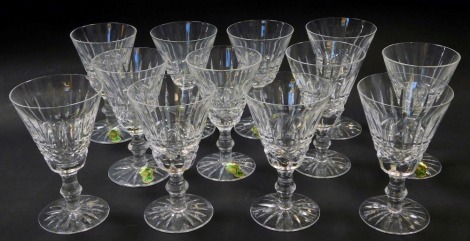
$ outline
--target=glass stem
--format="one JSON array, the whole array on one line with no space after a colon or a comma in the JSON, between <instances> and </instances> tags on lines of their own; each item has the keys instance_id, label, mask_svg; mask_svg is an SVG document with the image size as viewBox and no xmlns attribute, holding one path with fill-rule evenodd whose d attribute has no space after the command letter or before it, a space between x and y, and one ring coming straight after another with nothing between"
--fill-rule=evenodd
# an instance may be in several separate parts
<instances>
[{"instance_id":1,"label":"glass stem","mask_svg":"<svg viewBox=\"0 0 470 241\"><path fill-rule=\"evenodd\" d=\"M234 145L234 141L231 137L231 128L219 128L220 132L219 138L216 143L220 153L220 161L224 164L228 163L232 161L232 149Z\"/></svg>"},{"instance_id":2,"label":"glass stem","mask_svg":"<svg viewBox=\"0 0 470 241\"><path fill-rule=\"evenodd\" d=\"M188 182L184 179L183 174L184 173L178 173L176 174L172 174L171 173L170 178L165 187L166 189L170 195L171 210L175 212L183 211L186 207L186 203L185 196L187 190L189 186Z\"/></svg>"},{"instance_id":3,"label":"glass stem","mask_svg":"<svg viewBox=\"0 0 470 241\"><path fill-rule=\"evenodd\" d=\"M82 191L82 186L78 183L77 178L77 172L74 172L69 174L61 175L62 181L62 185L60 191L61 194L64 198L67 204L67 209L71 210L75 210L78 209L79 205L78 199Z\"/></svg>"},{"instance_id":4,"label":"glass stem","mask_svg":"<svg viewBox=\"0 0 470 241\"><path fill-rule=\"evenodd\" d=\"M406 179L402 177L398 177L389 175L390 180L388 186L385 188L385 192L388 198L388 203L387 205L389 210L396 213L396 212L400 212L402 209L402 203L404 199L407 195L407 190L405 186L405 181Z\"/></svg>"},{"instance_id":5,"label":"glass stem","mask_svg":"<svg viewBox=\"0 0 470 241\"><path fill-rule=\"evenodd\" d=\"M116 116L115 116L111 106L110 106L109 102L104 94L102 94L103 104L103 106L101 110L102 112L105 116L105 120L108 125L114 125L116 122L117 124L117 120Z\"/></svg>"},{"instance_id":6,"label":"glass stem","mask_svg":"<svg viewBox=\"0 0 470 241\"><path fill-rule=\"evenodd\" d=\"M331 140L328 136L328 129L323 128L321 129L317 129L315 138L313 142L314 146L317 151L318 158L316 159L323 162L328 160L327 156L327 152L331 144Z\"/></svg>"},{"instance_id":7,"label":"glass stem","mask_svg":"<svg viewBox=\"0 0 470 241\"><path fill-rule=\"evenodd\" d=\"M139 168L147 165L147 160L145 157L146 152L149 147L147 142L143 135L133 135L131 141L128 146L128 148L133 154L133 165L137 168Z\"/></svg>"},{"instance_id":8,"label":"glass stem","mask_svg":"<svg viewBox=\"0 0 470 241\"><path fill-rule=\"evenodd\" d=\"M288 209L292 207L292 196L296 188L296 186L293 180L293 171L282 170L278 170L278 178L276 183L275 186L279 199L279 206L283 209Z\"/></svg>"}]
</instances>

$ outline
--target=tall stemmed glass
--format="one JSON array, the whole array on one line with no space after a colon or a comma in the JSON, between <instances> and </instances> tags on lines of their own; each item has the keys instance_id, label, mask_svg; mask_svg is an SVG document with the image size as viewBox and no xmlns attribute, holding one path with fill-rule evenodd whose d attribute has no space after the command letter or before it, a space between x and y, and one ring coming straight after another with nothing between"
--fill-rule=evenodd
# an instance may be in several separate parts
<instances>
[{"instance_id":1,"label":"tall stemmed glass","mask_svg":"<svg viewBox=\"0 0 470 241\"><path fill-rule=\"evenodd\" d=\"M52 75L29 80L15 87L10 93L10 99L18 113L46 161L51 170L62 177L62 185L60 192L63 198L49 204L40 212L38 220L41 227L50 232L60 234L69 234L81 232L91 229L105 220L109 212L109 205L100 198L87 195L81 195L82 187L77 181L77 173L85 164L87 154L94 123L99 106L100 96L102 87L98 82L92 87L86 75Z\"/></svg>"},{"instance_id":2,"label":"tall stemmed glass","mask_svg":"<svg viewBox=\"0 0 470 241\"><path fill-rule=\"evenodd\" d=\"M372 23L368 21L356 18L340 17L327 17L323 18L315 19L307 23L305 27L310 41L321 40L332 40L345 42L356 45L362 48L367 52L378 28ZM331 129L329 135L330 139L335 140L343 140L352 138L360 134L362 130L361 125L356 121L346 117L340 117L340 118Z\"/></svg>"},{"instance_id":3,"label":"tall stemmed glass","mask_svg":"<svg viewBox=\"0 0 470 241\"><path fill-rule=\"evenodd\" d=\"M390 45L384 48L382 52L387 71L394 85L399 88L407 85L414 80L408 78L410 74L418 74L430 77L433 81L429 86L430 95L434 98L440 94L451 79L453 74L456 69L461 58L460 54L454 50L445 46L431 43L415 42L405 42ZM423 158L417 171L408 178L415 179L423 179L432 177L440 173L442 166L438 159L429 154L424 153Z\"/></svg>"},{"instance_id":4,"label":"tall stemmed glass","mask_svg":"<svg viewBox=\"0 0 470 241\"><path fill-rule=\"evenodd\" d=\"M155 77L145 79L134 84L128 89L128 95L135 110L142 123L154 157L160 167L171 175L166 185L169 196L162 197L153 202L145 209L144 216L146 222L153 228L162 232L175 233L188 232L199 228L208 223L213 215L213 206L205 199L196 195L186 194L188 183L183 177L183 173L191 167L197 153L209 107L215 91L215 87L211 82L203 80L196 80L194 76L186 75L165 75L160 85L156 85Z\"/></svg>"},{"instance_id":5,"label":"tall stemmed glass","mask_svg":"<svg viewBox=\"0 0 470 241\"><path fill-rule=\"evenodd\" d=\"M311 199L300 194L294 194L296 185L293 180L293 173L301 164L315 132L315 127L328 103L332 90L328 80L321 79L311 75L303 75L304 79L300 81L293 76L291 72L284 72L280 71L271 83L262 88L251 88L246 95L247 102L255 122L259 128L260 138L270 165L278 171L278 179L275 185L276 193L266 195L255 201L250 208L251 216L257 223L266 228L277 231L295 231L304 229L312 225L318 220L320 213L318 205ZM298 85L303 81L310 82L309 87Z\"/></svg>"},{"instance_id":6,"label":"tall stemmed glass","mask_svg":"<svg viewBox=\"0 0 470 241\"><path fill-rule=\"evenodd\" d=\"M233 46L241 46L254 49L261 53L262 59L258 72L252 81L252 85L256 88L260 88L269 83L273 80L281 65L286 49L294 31L293 27L287 23L274 20L247 20L232 24L227 29L227 33L229 37L230 41ZM257 129L251 117L242 118L235 126L235 131L242 136L251 139L259 139Z\"/></svg>"},{"instance_id":7,"label":"tall stemmed glass","mask_svg":"<svg viewBox=\"0 0 470 241\"><path fill-rule=\"evenodd\" d=\"M386 195L369 198L361 204L359 211L361 218L370 226L382 232L401 235L415 233L424 229L429 223L430 219L428 211L420 204L406 197L407 193L405 186L405 180L414 173L423 154L427 148L454 95L453 91L449 86L443 87L440 97L433 98L429 90L430 77L416 74L406 74L407 78L414 79L408 85L398 89L392 84L393 80L389 79L386 72L365 77L357 85L363 107L380 164L382 170L389 175L390 181L385 190Z\"/></svg>"},{"instance_id":8,"label":"tall stemmed glass","mask_svg":"<svg viewBox=\"0 0 470 241\"><path fill-rule=\"evenodd\" d=\"M219 152L208 155L199 160L197 164L197 169L200 174L206 178L216 181L234 181L242 179L252 174L255 169L256 165L253 159L241 153L231 152L235 143L231 137L231 130L240 119L246 103L243 93L244 90L251 86L251 81L257 72L261 61L261 54L255 50L246 47L226 46L213 46L213 47L196 50L192 52L188 55L186 60L190 70L198 78L213 82L216 87L216 93L210 108L209 117L219 130L220 134L217 144Z\"/></svg>"},{"instance_id":9,"label":"tall stemmed glass","mask_svg":"<svg viewBox=\"0 0 470 241\"><path fill-rule=\"evenodd\" d=\"M310 41L302 42L289 46L286 51L288 62L293 72L297 75L312 74L329 80L333 87L333 94L331 95L330 102L323 114L318 127L317 126L314 142L315 149L309 150L303 163L296 171L311 177L320 178L333 178L344 174L350 169L351 164L348 158L344 155L340 153L329 149L331 143L329 135L330 130L338 120L344 110L344 106L348 98L363 61L366 54L364 50L358 46L343 42L324 40L318 41Z\"/></svg>"},{"instance_id":10,"label":"tall stemmed glass","mask_svg":"<svg viewBox=\"0 0 470 241\"><path fill-rule=\"evenodd\" d=\"M152 156L146 153L149 146L144 136L142 125L131 107L127 92L130 85L142 79L154 76L162 75L165 71L166 63L157 50L153 48L133 47L135 48L124 48L108 51L98 55L92 60L92 66L95 72L97 78L103 85L103 89L115 114L121 126L125 127L127 131L131 134L132 139L128 146L133 155L122 159L116 162L109 168L108 173L109 178L117 184L129 187L139 187L153 185L165 179L169 175L155 166L155 161Z\"/></svg>"},{"instance_id":11,"label":"tall stemmed glass","mask_svg":"<svg viewBox=\"0 0 470 241\"><path fill-rule=\"evenodd\" d=\"M83 65L92 82L95 77L91 64L92 59L97 55L103 52L124 47L133 47L137 31L137 29L131 25L123 23L109 22L105 22L82 26L75 29L70 33L70 37L77 51ZM108 102L105 94L102 94L103 102L102 112L106 115L104 120L95 121L94 131L91 137L91 141L102 144L122 143L130 140L131 136L124 128L120 126Z\"/></svg>"},{"instance_id":12,"label":"tall stemmed glass","mask_svg":"<svg viewBox=\"0 0 470 241\"><path fill-rule=\"evenodd\" d=\"M197 21L178 21L161 24L151 29L150 34L153 41L156 47L164 57L168 64L166 73L171 74L190 74L185 59L187 55L194 50L213 46L217 33L217 28L213 25L209 23ZM208 120L203 133L203 139L213 134L215 130L215 126Z\"/></svg>"}]
</instances>

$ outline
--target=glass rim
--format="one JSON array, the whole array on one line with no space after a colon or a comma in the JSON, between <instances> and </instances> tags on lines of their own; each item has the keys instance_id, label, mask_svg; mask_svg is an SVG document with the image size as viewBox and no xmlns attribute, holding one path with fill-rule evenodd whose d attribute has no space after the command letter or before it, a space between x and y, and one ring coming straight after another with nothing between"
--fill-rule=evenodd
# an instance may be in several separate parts
<instances>
[{"instance_id":1,"label":"glass rim","mask_svg":"<svg viewBox=\"0 0 470 241\"><path fill-rule=\"evenodd\" d=\"M151 70L157 69L163 66L167 63L166 62L163 57L160 53L156 48L146 47L123 47L125 48L114 49L106 51L97 55L92 59L91 64L93 70L97 70L101 72L110 73L140 73L145 72ZM163 62L153 67L142 70L136 71L111 71L105 70L101 68L96 67L95 61L96 62L100 58L106 54L108 54L111 52L119 52L127 49L133 49L131 50L138 49L143 49L155 51L158 55L162 58Z\"/></svg>"},{"instance_id":2,"label":"glass rim","mask_svg":"<svg viewBox=\"0 0 470 241\"><path fill-rule=\"evenodd\" d=\"M368 79L372 78L374 76L386 76L386 77L389 81L390 79L387 72L383 72L381 73L372 74L367 76L366 76L360 80L357 84L357 89L360 96L374 103L380 104L380 105L389 107L402 109L403 107L400 105L387 104L380 101L375 100L371 98L366 95L361 91L360 86L363 83ZM442 103L434 105L424 107L421 109L426 109L437 108L442 106L447 105L452 101L455 96L454 90L448 85L446 85L444 89L445 90L449 90L452 95L448 100ZM383 77L379 79L383 80Z\"/></svg>"},{"instance_id":3,"label":"glass rim","mask_svg":"<svg viewBox=\"0 0 470 241\"><path fill-rule=\"evenodd\" d=\"M216 36L218 32L218 30L216 26L210 23L202 21L171 21L173 22L169 22L158 25L154 27L150 30L150 35L152 39L165 42L178 43L182 43L193 42L202 41ZM156 29L163 26L172 24L176 24L179 23L200 23L204 25L207 25L215 29L215 32L211 35L205 37L192 40L169 40L160 38L155 36L152 32Z\"/></svg>"},{"instance_id":4,"label":"glass rim","mask_svg":"<svg viewBox=\"0 0 470 241\"><path fill-rule=\"evenodd\" d=\"M69 35L70 37L74 42L88 44L98 44L113 43L126 40L134 37L135 39L137 32L137 28L132 25L126 23L116 22L98 22L100 23L95 23L84 25L83 25L72 30ZM105 24L118 24L129 27L135 31L130 35L121 39L119 39L107 42L101 41L85 41L79 40L73 37L73 34L79 30L91 27L100 25L104 25Z\"/></svg>"},{"instance_id":5,"label":"glass rim","mask_svg":"<svg viewBox=\"0 0 470 241\"><path fill-rule=\"evenodd\" d=\"M404 66L414 67L425 68L437 68L448 67L453 65L457 65L460 61L461 57L460 53L453 49L449 47L442 45L433 43L425 42L401 42L397 43L391 44L385 47L382 51L382 55L384 59L397 64ZM450 63L442 65L423 65L409 64L401 62L394 60L387 56L386 57L385 51L395 46L400 45L407 45L409 44L415 44L426 45L424 44L430 45L444 49L447 49L454 53L457 57L455 60Z\"/></svg>"},{"instance_id":6,"label":"glass rim","mask_svg":"<svg viewBox=\"0 0 470 241\"><path fill-rule=\"evenodd\" d=\"M241 46L225 45L214 45L216 46L212 46L194 50L187 55L185 59L186 64L191 67L200 70L205 70L215 72L223 72L240 71L251 68L256 65L259 65L262 61L262 55L257 50L250 48ZM231 49L237 48L241 48L246 49L253 52L259 57L257 61L251 65L240 68L226 70L220 69L208 69L204 67L199 67L191 63L188 60L191 55L193 55L199 51L202 51L208 49L213 49L215 48L233 48Z\"/></svg>"},{"instance_id":7,"label":"glass rim","mask_svg":"<svg viewBox=\"0 0 470 241\"><path fill-rule=\"evenodd\" d=\"M257 42L266 41L272 41L281 39L289 37L293 35L294 31L294 27L290 24L289 23L277 20L269 19L253 19L249 20L245 20L233 23L227 27L226 31L228 36L231 37L243 40L254 41L259 41ZM291 31L286 35L274 38L258 39L243 38L243 37L236 36L229 32L229 29L234 26L238 24L249 22L256 22L262 21L266 21L280 23L287 25L290 29Z\"/></svg>"},{"instance_id":8,"label":"glass rim","mask_svg":"<svg viewBox=\"0 0 470 241\"><path fill-rule=\"evenodd\" d=\"M130 93L132 92L131 89L136 89L138 85L142 85L143 82L149 79L157 77L174 76L191 76L195 78L195 79L199 79L196 75L190 74L159 74L161 75L157 75L145 78L136 82L132 84L128 87L127 95L130 100L140 105L146 106L157 107L163 107L167 108L185 106L193 105L206 101L211 98L215 95L215 86L212 82L208 82L210 86L211 89L209 90L211 93L201 99L191 103L186 104L172 105L164 105L152 104L144 103L141 101L136 100Z\"/></svg>"},{"instance_id":9,"label":"glass rim","mask_svg":"<svg viewBox=\"0 0 470 241\"><path fill-rule=\"evenodd\" d=\"M366 56L366 51L362 47L349 43L341 41L331 40L316 40L313 42L325 42L332 41L352 46L359 49L362 53L361 57L347 64L350 65L356 64L364 60ZM291 60L302 64L317 66L317 64L311 63L306 63L306 62L295 59L290 56L289 51L293 47L297 45L306 44L310 44L310 47L313 41L302 41L304 42L299 42L291 45L286 48L285 53L286 57ZM328 64L327 66L337 67L340 66L344 66L344 64Z\"/></svg>"},{"instance_id":10,"label":"glass rim","mask_svg":"<svg viewBox=\"0 0 470 241\"><path fill-rule=\"evenodd\" d=\"M377 31L377 26L371 22L363 19L358 18L344 17L323 17L325 18L320 18L314 19L306 23L305 27L307 32L307 33L311 33L319 36L331 38L344 39L350 39L361 38L375 35L375 34ZM357 36L353 37L339 37L328 35L317 33L309 29L308 26L309 24L314 22L317 21L329 19L340 19L342 18L346 18L355 20L359 21L364 22L371 25L373 27L373 31L371 33L365 34L361 34Z\"/></svg>"},{"instance_id":11,"label":"glass rim","mask_svg":"<svg viewBox=\"0 0 470 241\"><path fill-rule=\"evenodd\" d=\"M256 99L250 96L249 93L252 89L263 89L264 87L259 88L251 87L246 91L244 93L245 98L247 98L253 101L264 104L272 106L288 106L293 107L304 106L313 105L322 101L325 101L326 99L330 99L334 91L333 86L330 82L330 81L317 75L300 72L284 71L278 71L278 73L276 74L283 73L291 73L293 78L297 80L297 78L295 78L293 74L296 73L300 74L305 75L315 76L322 81L323 81L328 85L329 89L328 93L323 97L318 100L314 101L314 102L294 104L293 105L285 104L278 104L270 103ZM270 84L264 85L266 86L271 84L272 82Z\"/></svg>"},{"instance_id":12,"label":"glass rim","mask_svg":"<svg viewBox=\"0 0 470 241\"><path fill-rule=\"evenodd\" d=\"M79 104L87 102L97 97L97 96L101 97L101 93L103 89L103 85L100 83L94 83L93 85L98 84L100 88L99 91L96 90L94 85L93 87L88 75L80 74L55 74L53 75L46 75L34 78L23 82L17 85L10 91L9 96L10 101L16 106L23 108L32 109L49 109L62 108ZM89 97L85 99L72 103L66 105L54 106L28 106L14 101L12 96L14 92L18 90L20 87L32 82L39 81L49 78L59 77L62 76L70 76L72 77L76 76L83 77L88 80L90 86L96 93Z\"/></svg>"}]
</instances>

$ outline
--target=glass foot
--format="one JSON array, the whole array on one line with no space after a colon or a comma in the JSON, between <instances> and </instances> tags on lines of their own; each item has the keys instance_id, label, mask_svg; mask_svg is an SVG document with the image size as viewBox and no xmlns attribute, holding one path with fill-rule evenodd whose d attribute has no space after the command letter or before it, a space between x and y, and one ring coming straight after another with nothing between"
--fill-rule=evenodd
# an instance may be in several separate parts
<instances>
[{"instance_id":1,"label":"glass foot","mask_svg":"<svg viewBox=\"0 0 470 241\"><path fill-rule=\"evenodd\" d=\"M235 152L232 152L232 161L225 164L219 161L220 153L214 153L204 157L198 162L196 166L198 171L202 176L211 180L218 181L235 181L240 180L250 175L255 171L256 165L253 159L243 154Z\"/></svg>"},{"instance_id":2,"label":"glass foot","mask_svg":"<svg viewBox=\"0 0 470 241\"><path fill-rule=\"evenodd\" d=\"M365 223L377 230L385 233L403 235L416 233L426 228L430 221L430 217L428 211L420 204L410 199L406 198L403 201L403 205L402 210L398 212L390 210L387 207L388 198L385 195L369 198L360 205L359 212L360 216Z\"/></svg>"},{"instance_id":3,"label":"glass foot","mask_svg":"<svg viewBox=\"0 0 470 241\"><path fill-rule=\"evenodd\" d=\"M236 133L243 137L251 139L259 139L258 133L256 128L255 125L254 121L251 116L242 119L235 125L235 129L234 127Z\"/></svg>"},{"instance_id":4,"label":"glass foot","mask_svg":"<svg viewBox=\"0 0 470 241\"><path fill-rule=\"evenodd\" d=\"M41 211L38 220L41 227L50 232L58 234L72 234L86 231L98 225L104 221L108 215L110 210L109 206L103 199L93 196L83 195L78 197L78 208L68 209L65 199L60 199L51 203Z\"/></svg>"},{"instance_id":5,"label":"glass foot","mask_svg":"<svg viewBox=\"0 0 470 241\"><path fill-rule=\"evenodd\" d=\"M333 126L328 134L329 138L332 140L344 140L353 138L357 136L362 132L362 128L360 124L356 121L346 117L340 117L340 119L337 124Z\"/></svg>"},{"instance_id":6,"label":"glass foot","mask_svg":"<svg viewBox=\"0 0 470 241\"><path fill-rule=\"evenodd\" d=\"M95 121L94 129L91 137L91 141L96 143L103 144L114 144L126 142L130 140L131 140L132 136L127 132L125 128L120 127L116 122L116 124L112 126L108 126L108 124L105 120ZM110 130L116 130L116 132L111 134L110 136ZM116 138L111 138L113 135L112 134L117 134Z\"/></svg>"},{"instance_id":7,"label":"glass foot","mask_svg":"<svg viewBox=\"0 0 470 241\"><path fill-rule=\"evenodd\" d=\"M206 123L205 127L203 131L202 138L203 139L208 137L214 133L216 129L215 125L213 124L208 120Z\"/></svg>"},{"instance_id":8,"label":"glass foot","mask_svg":"<svg viewBox=\"0 0 470 241\"><path fill-rule=\"evenodd\" d=\"M300 173L307 176L317 178L332 178L337 177L343 175L348 172L351 167L351 163L347 157L342 154L335 151L327 150L327 161L318 161L317 155L317 150L311 148L306 154L306 156L301 166L296 170Z\"/></svg>"},{"instance_id":9,"label":"glass foot","mask_svg":"<svg viewBox=\"0 0 470 241\"><path fill-rule=\"evenodd\" d=\"M319 206L314 201L307 197L299 194L294 193L292 197L292 206L289 208L283 208L279 206L278 193L272 193L262 197L253 203L250 209L251 216L257 223L266 228L271 230L288 232L301 230L309 227L315 223L319 219L320 213Z\"/></svg>"},{"instance_id":10,"label":"glass foot","mask_svg":"<svg viewBox=\"0 0 470 241\"><path fill-rule=\"evenodd\" d=\"M423 162L426 167L427 167L424 174L422 175L417 176L416 173L414 173L406 178L411 179L427 179L435 176L441 172L442 168L442 166L438 159L431 155L426 153L424 153L421 162Z\"/></svg>"},{"instance_id":11,"label":"glass foot","mask_svg":"<svg viewBox=\"0 0 470 241\"><path fill-rule=\"evenodd\" d=\"M133 158L132 156L122 159L118 161L111 166L108 171L108 175L111 180L115 183L122 186L131 187L144 187L153 185L160 182L164 180L169 176L168 173L158 168L156 165L152 155L145 155L145 157L148 161L147 167L151 168L152 172L152 177L148 178L143 177L140 173L142 171L142 167L134 165Z\"/></svg>"},{"instance_id":12,"label":"glass foot","mask_svg":"<svg viewBox=\"0 0 470 241\"><path fill-rule=\"evenodd\" d=\"M168 233L180 233L189 232L200 228L209 222L213 215L213 205L205 199L195 195L187 194L185 195L186 203L186 208L182 210L172 210L171 205L170 196L166 196L158 199L150 204L145 210L144 217L148 225L157 230Z\"/></svg>"}]
</instances>

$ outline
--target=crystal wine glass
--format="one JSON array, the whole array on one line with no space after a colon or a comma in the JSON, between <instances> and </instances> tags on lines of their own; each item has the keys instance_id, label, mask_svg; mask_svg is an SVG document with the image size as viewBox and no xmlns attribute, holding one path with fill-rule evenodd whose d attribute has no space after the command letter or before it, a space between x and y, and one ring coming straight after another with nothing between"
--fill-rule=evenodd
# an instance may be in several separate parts
<instances>
[{"instance_id":1,"label":"crystal wine glass","mask_svg":"<svg viewBox=\"0 0 470 241\"><path fill-rule=\"evenodd\" d=\"M210 81L198 80L192 75L179 75L165 75L160 85L156 85L153 77L138 82L129 87L128 94L137 115L143 124L145 134L149 141L153 155L160 168L169 173L170 179L165 186L170 196L162 197L153 202L145 209L144 216L146 222L153 228L160 231L170 233L179 233L188 232L199 228L208 223L213 215L213 206L204 198L190 194L186 194L188 183L183 177L183 173L192 166L197 153L209 107L215 91L215 87Z\"/></svg>"},{"instance_id":2,"label":"crystal wine glass","mask_svg":"<svg viewBox=\"0 0 470 241\"><path fill-rule=\"evenodd\" d=\"M449 86L443 87L440 97L432 98L432 94L429 90L430 77L416 74L406 74L407 78L414 79L402 88L396 88L386 73L367 76L361 80L357 87L380 164L381 169L389 175L390 181L385 190L386 195L369 198L361 204L359 211L361 218L371 227L382 232L401 235L416 233L424 229L429 223L430 219L428 211L421 205L413 200L406 198L407 192L405 185L405 180L414 173L423 154L427 148L454 95L453 91Z\"/></svg>"},{"instance_id":3,"label":"crystal wine glass","mask_svg":"<svg viewBox=\"0 0 470 241\"><path fill-rule=\"evenodd\" d=\"M167 74L190 74L185 60L187 54L194 50L213 46L217 33L217 28L213 25L209 23L197 21L178 21L161 24L151 29L150 34L153 41L156 47L160 52L168 63L167 70ZM215 132L215 126L208 120L206 120L207 123L204 130L202 140Z\"/></svg>"},{"instance_id":4,"label":"crystal wine glass","mask_svg":"<svg viewBox=\"0 0 470 241\"><path fill-rule=\"evenodd\" d=\"M431 96L437 97L449 83L453 74L456 69L461 58L460 54L454 50L445 46L431 43L417 42L404 42L390 45L384 48L382 52L387 71L394 85L399 86L406 85L413 80L407 78L411 74L418 74L430 77L433 81L430 85ZM429 154L425 153L424 154L417 172L408 177L411 179L423 179L432 177L440 173L442 166L438 159Z\"/></svg>"},{"instance_id":5,"label":"crystal wine glass","mask_svg":"<svg viewBox=\"0 0 470 241\"><path fill-rule=\"evenodd\" d=\"M287 23L274 20L247 20L232 24L227 29L227 33L229 37L230 41L233 46L241 46L254 49L261 53L262 59L258 72L252 81L255 88L260 88L269 83L273 80L281 65L286 49L294 31L293 27ZM235 126L235 131L242 136L251 139L258 139L257 133L257 129L251 117L242 118Z\"/></svg>"},{"instance_id":6,"label":"crystal wine glass","mask_svg":"<svg viewBox=\"0 0 470 241\"><path fill-rule=\"evenodd\" d=\"M320 210L317 204L309 198L303 195L294 193L296 186L293 180L293 172L301 165L315 132L316 124L319 120L323 111L327 107L332 91L329 81L312 75L303 75L303 80L296 79L291 72L280 71L271 83L262 88L251 88L246 95L247 102L255 122L259 128L260 138L270 165L278 171L278 178L275 186L276 192L261 197L252 204L250 210L251 216L257 223L266 228L277 231L295 231L304 229L314 224L319 218ZM309 88L298 84L303 81L309 81Z\"/></svg>"},{"instance_id":7,"label":"crystal wine glass","mask_svg":"<svg viewBox=\"0 0 470 241\"><path fill-rule=\"evenodd\" d=\"M210 108L209 117L219 130L220 134L217 144L219 152L211 154L198 161L197 165L197 169L200 174L206 178L216 181L234 181L242 179L252 174L255 169L255 163L253 159L241 153L232 152L234 142L231 136L231 130L240 119L246 103L243 92L251 86L251 81L257 72L261 61L261 54L255 50L246 47L226 46L215 46L197 50L189 53L186 60L191 72L197 77L214 83L216 87L216 93Z\"/></svg>"},{"instance_id":8,"label":"crystal wine glass","mask_svg":"<svg viewBox=\"0 0 470 241\"><path fill-rule=\"evenodd\" d=\"M329 132L341 115L363 61L366 54L364 50L358 46L343 42L324 40L302 42L289 46L286 51L288 62L291 68L297 75L308 74L312 74L329 80L333 87L333 93L329 104L323 114L318 127L316 129L316 134L314 142L315 149L309 150L303 163L296 171L311 177L320 178L333 178L344 174L350 169L351 164L348 158L344 155L338 152L328 149L331 144L329 136Z\"/></svg>"},{"instance_id":9,"label":"crystal wine glass","mask_svg":"<svg viewBox=\"0 0 470 241\"><path fill-rule=\"evenodd\" d=\"M312 20L307 23L305 27L310 41L319 40L332 40L345 42L356 45L362 48L367 52L378 28L372 23L368 21L356 18L340 17L327 17ZM340 117L339 119L331 129L329 134L330 140L343 140L352 138L360 134L362 130L361 125L356 121L346 117Z\"/></svg>"},{"instance_id":10,"label":"crystal wine glass","mask_svg":"<svg viewBox=\"0 0 470 241\"><path fill-rule=\"evenodd\" d=\"M122 159L112 164L108 171L108 175L111 180L117 184L128 187L141 187L155 184L165 179L169 175L155 166L155 161L152 156L146 153L149 146L144 136L142 126L131 107L127 92L130 85L142 79L163 74L165 70L166 64L163 58L155 48L133 47L118 49L107 51L96 56L92 61L92 66L96 75L96 79L102 83L104 92L108 98L110 104L119 122L131 135L132 139L128 146L133 155ZM150 176L141 174L150 172Z\"/></svg>"},{"instance_id":11,"label":"crystal wine glass","mask_svg":"<svg viewBox=\"0 0 470 241\"><path fill-rule=\"evenodd\" d=\"M86 231L96 226L105 220L110 210L108 204L100 198L87 195L81 195L82 187L77 180L77 173L85 164L87 154L94 123L99 106L100 96L102 87L98 82L92 87L86 75L67 75L53 75L41 77L24 82L12 89L10 93L10 99L51 170L62 177L62 185L60 192L63 198L55 201L46 206L39 214L39 223L41 227L50 232L60 234L71 234Z\"/></svg>"},{"instance_id":12,"label":"crystal wine glass","mask_svg":"<svg viewBox=\"0 0 470 241\"><path fill-rule=\"evenodd\" d=\"M94 73L91 67L91 61L96 55L109 50L125 47L133 47L137 31L137 29L131 25L123 23L109 22L104 22L82 26L75 29L70 33L70 37L77 51L83 65L90 78L91 81L95 81ZM120 126L107 100L106 95L102 94L103 102L102 112L106 115L104 120L95 121L94 131L91 137L91 141L102 144L110 144L126 142L130 140L131 136L124 128Z\"/></svg>"}]
</instances>

